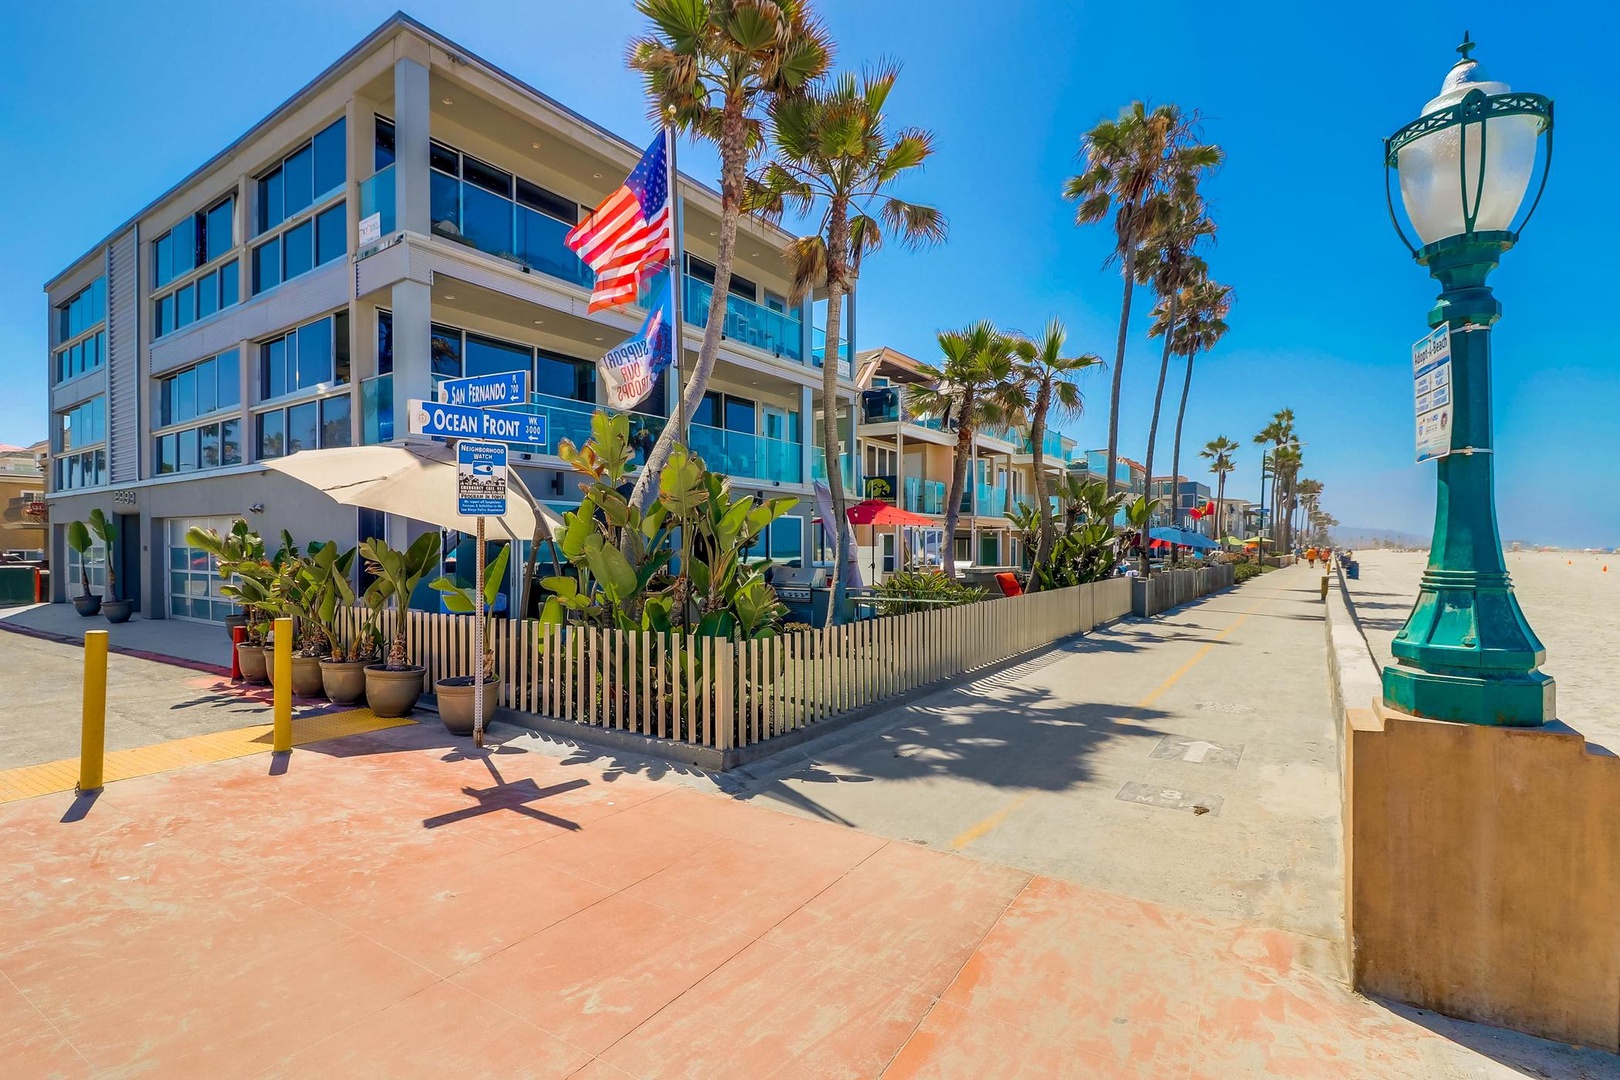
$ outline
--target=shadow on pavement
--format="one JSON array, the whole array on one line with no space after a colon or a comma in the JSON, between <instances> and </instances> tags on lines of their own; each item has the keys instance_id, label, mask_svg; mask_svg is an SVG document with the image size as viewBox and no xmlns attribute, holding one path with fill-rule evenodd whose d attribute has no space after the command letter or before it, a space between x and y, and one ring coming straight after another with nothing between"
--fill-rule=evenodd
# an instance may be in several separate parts
<instances>
[{"instance_id":1,"label":"shadow on pavement","mask_svg":"<svg viewBox=\"0 0 1620 1080\"><path fill-rule=\"evenodd\" d=\"M1498 1063L1520 1075L1539 1078L1556 1076L1576 1080L1611 1080L1620 1075L1620 1058L1599 1050L1572 1046L1539 1039L1509 1030L1458 1020L1402 1003L1373 997L1377 1003L1397 1015Z\"/></svg>"}]
</instances>

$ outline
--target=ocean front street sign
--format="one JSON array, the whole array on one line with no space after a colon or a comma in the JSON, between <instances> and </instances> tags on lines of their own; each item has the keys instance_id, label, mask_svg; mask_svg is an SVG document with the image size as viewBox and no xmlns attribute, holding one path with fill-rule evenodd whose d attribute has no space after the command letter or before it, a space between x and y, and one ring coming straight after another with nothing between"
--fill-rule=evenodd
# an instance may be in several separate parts
<instances>
[{"instance_id":1,"label":"ocean front street sign","mask_svg":"<svg viewBox=\"0 0 1620 1080\"><path fill-rule=\"evenodd\" d=\"M1416 460L1420 463L1450 455L1453 418L1450 327L1443 323L1438 329L1416 342L1413 347L1414 401L1416 424Z\"/></svg>"},{"instance_id":2,"label":"ocean front street sign","mask_svg":"<svg viewBox=\"0 0 1620 1080\"><path fill-rule=\"evenodd\" d=\"M480 407L527 404L527 372L515 371L447 380L439 385L440 400L448 404Z\"/></svg>"},{"instance_id":3,"label":"ocean front street sign","mask_svg":"<svg viewBox=\"0 0 1620 1080\"><path fill-rule=\"evenodd\" d=\"M408 403L409 429L412 434L448 438L496 441L539 450L545 449L547 441L546 416L500 409L469 407L411 399Z\"/></svg>"},{"instance_id":4,"label":"ocean front street sign","mask_svg":"<svg viewBox=\"0 0 1620 1080\"><path fill-rule=\"evenodd\" d=\"M504 444L463 441L456 445L458 476L458 496L457 513L463 516L503 516L507 509L507 470L508 448Z\"/></svg>"}]
</instances>

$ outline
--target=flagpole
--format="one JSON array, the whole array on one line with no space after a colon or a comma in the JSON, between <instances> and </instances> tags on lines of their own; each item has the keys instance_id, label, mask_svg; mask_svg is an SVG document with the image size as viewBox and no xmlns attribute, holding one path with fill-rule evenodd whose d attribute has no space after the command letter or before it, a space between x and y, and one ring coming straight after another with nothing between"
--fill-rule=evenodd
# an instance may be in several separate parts
<instances>
[{"instance_id":1,"label":"flagpole","mask_svg":"<svg viewBox=\"0 0 1620 1080\"><path fill-rule=\"evenodd\" d=\"M687 420L681 376L684 354L684 205L678 193L678 173L676 157L676 130L673 124L666 122L664 129L666 142L666 162L668 173L668 195L671 211L671 244L670 287L672 318L674 323L671 368L675 397L675 418L678 439L683 447L688 444Z\"/></svg>"}]
</instances>

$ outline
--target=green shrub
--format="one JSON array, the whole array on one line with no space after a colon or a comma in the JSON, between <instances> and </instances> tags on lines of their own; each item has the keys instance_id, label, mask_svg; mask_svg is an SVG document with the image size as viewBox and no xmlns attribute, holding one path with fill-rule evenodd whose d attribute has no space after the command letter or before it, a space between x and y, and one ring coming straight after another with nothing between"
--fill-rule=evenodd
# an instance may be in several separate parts
<instances>
[{"instance_id":1,"label":"green shrub","mask_svg":"<svg viewBox=\"0 0 1620 1080\"><path fill-rule=\"evenodd\" d=\"M891 602L880 603L877 610L880 615L901 614L926 608L976 602L984 598L985 590L953 581L939 570L903 571L891 575L875 589L878 595ZM920 600L928 603L906 602Z\"/></svg>"},{"instance_id":2,"label":"green shrub","mask_svg":"<svg viewBox=\"0 0 1620 1080\"><path fill-rule=\"evenodd\" d=\"M1244 562L1236 565L1234 575L1236 584L1241 584L1264 573L1267 568L1257 563L1249 562Z\"/></svg>"}]
</instances>

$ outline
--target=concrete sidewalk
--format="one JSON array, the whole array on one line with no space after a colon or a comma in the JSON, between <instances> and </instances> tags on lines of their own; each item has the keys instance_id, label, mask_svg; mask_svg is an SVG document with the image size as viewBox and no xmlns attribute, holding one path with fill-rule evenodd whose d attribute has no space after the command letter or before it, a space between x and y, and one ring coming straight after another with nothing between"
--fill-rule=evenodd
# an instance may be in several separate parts
<instances>
[{"instance_id":1,"label":"concrete sidewalk","mask_svg":"<svg viewBox=\"0 0 1620 1080\"><path fill-rule=\"evenodd\" d=\"M111 624L101 616L81 617L70 603L52 603L0 609L0 631L13 630L36 637L68 644L82 645L85 630L107 630L111 650L127 655L204 667L215 672L229 671L231 664L231 643L229 635L222 626L175 619L146 620L138 614L124 624Z\"/></svg>"}]
</instances>

